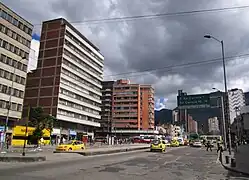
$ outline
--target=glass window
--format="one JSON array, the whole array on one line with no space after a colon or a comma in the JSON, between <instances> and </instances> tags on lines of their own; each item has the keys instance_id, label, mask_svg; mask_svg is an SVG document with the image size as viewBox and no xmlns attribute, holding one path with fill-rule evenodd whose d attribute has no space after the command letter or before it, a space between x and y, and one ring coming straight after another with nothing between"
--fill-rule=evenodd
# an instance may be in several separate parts
<instances>
[{"instance_id":1,"label":"glass window","mask_svg":"<svg viewBox=\"0 0 249 180\"><path fill-rule=\"evenodd\" d=\"M19 53L19 48L17 47L14 48L14 53L18 55Z\"/></svg>"},{"instance_id":2,"label":"glass window","mask_svg":"<svg viewBox=\"0 0 249 180\"><path fill-rule=\"evenodd\" d=\"M18 26L18 20L14 18L13 19L13 24L16 26Z\"/></svg>"},{"instance_id":3,"label":"glass window","mask_svg":"<svg viewBox=\"0 0 249 180\"><path fill-rule=\"evenodd\" d=\"M15 103L11 103L11 110L16 111L17 109L17 104Z\"/></svg>"},{"instance_id":4,"label":"glass window","mask_svg":"<svg viewBox=\"0 0 249 180\"><path fill-rule=\"evenodd\" d=\"M5 110L6 106L6 101L2 100L0 100L0 108L4 108Z\"/></svg>"},{"instance_id":5,"label":"glass window","mask_svg":"<svg viewBox=\"0 0 249 180\"><path fill-rule=\"evenodd\" d=\"M2 85L1 92L6 94L7 93L7 89L8 89L6 85Z\"/></svg>"},{"instance_id":6,"label":"glass window","mask_svg":"<svg viewBox=\"0 0 249 180\"><path fill-rule=\"evenodd\" d=\"M28 28L25 24L24 27L25 34L26 32L28 35Z\"/></svg>"},{"instance_id":7,"label":"glass window","mask_svg":"<svg viewBox=\"0 0 249 180\"><path fill-rule=\"evenodd\" d=\"M28 34L31 35L32 35L32 29L30 28L28 28Z\"/></svg>"},{"instance_id":8,"label":"glass window","mask_svg":"<svg viewBox=\"0 0 249 180\"><path fill-rule=\"evenodd\" d=\"M18 77L17 74L15 80L17 83L20 83L21 79L19 75Z\"/></svg>"},{"instance_id":9,"label":"glass window","mask_svg":"<svg viewBox=\"0 0 249 180\"><path fill-rule=\"evenodd\" d=\"M12 52L14 52L14 45L10 44L9 45L9 50Z\"/></svg>"},{"instance_id":10,"label":"glass window","mask_svg":"<svg viewBox=\"0 0 249 180\"><path fill-rule=\"evenodd\" d=\"M21 77L21 84L23 84L24 86L25 82L25 78Z\"/></svg>"},{"instance_id":11,"label":"glass window","mask_svg":"<svg viewBox=\"0 0 249 180\"><path fill-rule=\"evenodd\" d=\"M11 24L12 22L13 17L10 15L9 16L8 14L7 19Z\"/></svg>"},{"instance_id":12,"label":"glass window","mask_svg":"<svg viewBox=\"0 0 249 180\"><path fill-rule=\"evenodd\" d=\"M4 11L3 10L1 14L4 19L7 19L8 14Z\"/></svg>"},{"instance_id":13,"label":"glass window","mask_svg":"<svg viewBox=\"0 0 249 180\"><path fill-rule=\"evenodd\" d=\"M21 70L22 68L22 63L20 62L18 62L17 69Z\"/></svg>"},{"instance_id":14,"label":"glass window","mask_svg":"<svg viewBox=\"0 0 249 180\"><path fill-rule=\"evenodd\" d=\"M19 104L17 106L17 111L21 111L20 112L22 111L22 106L23 105Z\"/></svg>"},{"instance_id":15,"label":"glass window","mask_svg":"<svg viewBox=\"0 0 249 180\"><path fill-rule=\"evenodd\" d=\"M4 70L0 69L0 77L4 77Z\"/></svg>"},{"instance_id":16,"label":"glass window","mask_svg":"<svg viewBox=\"0 0 249 180\"><path fill-rule=\"evenodd\" d=\"M9 57L7 57L7 59L6 64L11 65L12 65L12 59Z\"/></svg>"},{"instance_id":17,"label":"glass window","mask_svg":"<svg viewBox=\"0 0 249 180\"><path fill-rule=\"evenodd\" d=\"M2 47L2 41L4 40L0 39L0 47Z\"/></svg>"},{"instance_id":18,"label":"glass window","mask_svg":"<svg viewBox=\"0 0 249 180\"><path fill-rule=\"evenodd\" d=\"M6 59L7 57L5 55L1 54L0 59L1 62L6 63Z\"/></svg>"},{"instance_id":19,"label":"glass window","mask_svg":"<svg viewBox=\"0 0 249 180\"><path fill-rule=\"evenodd\" d=\"M11 37L12 37L12 30L8 29L7 31L7 35Z\"/></svg>"},{"instance_id":20,"label":"glass window","mask_svg":"<svg viewBox=\"0 0 249 180\"><path fill-rule=\"evenodd\" d=\"M20 91L19 97L22 98L24 98L24 92L22 91Z\"/></svg>"},{"instance_id":21,"label":"glass window","mask_svg":"<svg viewBox=\"0 0 249 180\"><path fill-rule=\"evenodd\" d=\"M17 38L17 35L14 31L12 34L12 38L15 39Z\"/></svg>"},{"instance_id":22,"label":"glass window","mask_svg":"<svg viewBox=\"0 0 249 180\"><path fill-rule=\"evenodd\" d=\"M8 42L7 44L7 42L3 40L2 45L3 48L7 49Z\"/></svg>"},{"instance_id":23,"label":"glass window","mask_svg":"<svg viewBox=\"0 0 249 180\"><path fill-rule=\"evenodd\" d=\"M17 61L13 59L12 61L12 65L13 67L17 67Z\"/></svg>"},{"instance_id":24,"label":"glass window","mask_svg":"<svg viewBox=\"0 0 249 180\"><path fill-rule=\"evenodd\" d=\"M24 28L24 27L23 23L19 22L18 26L22 31Z\"/></svg>"},{"instance_id":25,"label":"glass window","mask_svg":"<svg viewBox=\"0 0 249 180\"><path fill-rule=\"evenodd\" d=\"M6 71L4 71L4 78L9 79L10 77L10 73Z\"/></svg>"},{"instance_id":26,"label":"glass window","mask_svg":"<svg viewBox=\"0 0 249 180\"><path fill-rule=\"evenodd\" d=\"M27 65L23 64L23 69L21 69L25 72L27 72Z\"/></svg>"}]
</instances>

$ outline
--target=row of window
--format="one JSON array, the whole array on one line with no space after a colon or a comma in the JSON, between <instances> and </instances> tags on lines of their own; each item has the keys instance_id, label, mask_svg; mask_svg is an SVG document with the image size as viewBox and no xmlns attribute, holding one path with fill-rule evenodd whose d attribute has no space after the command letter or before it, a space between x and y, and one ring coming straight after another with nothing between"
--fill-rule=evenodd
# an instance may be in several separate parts
<instances>
[{"instance_id":1,"label":"row of window","mask_svg":"<svg viewBox=\"0 0 249 180\"><path fill-rule=\"evenodd\" d=\"M117 106L113 108L115 109L113 110L137 110L139 108L135 107L126 107L120 106L122 107Z\"/></svg>"},{"instance_id":2,"label":"row of window","mask_svg":"<svg viewBox=\"0 0 249 180\"><path fill-rule=\"evenodd\" d=\"M102 77L102 74L98 72L93 68L83 61L76 56L72 54L72 53L65 49L64 50L64 54L68 56L75 61L80 64L84 67L88 69L90 71L97 75L97 76ZM90 62L88 58L83 58L87 60L92 64L92 59ZM101 68L100 68L101 70L103 69Z\"/></svg>"},{"instance_id":3,"label":"row of window","mask_svg":"<svg viewBox=\"0 0 249 180\"><path fill-rule=\"evenodd\" d=\"M113 95L136 95L139 93L135 92L128 91L126 92L114 92Z\"/></svg>"},{"instance_id":4,"label":"row of window","mask_svg":"<svg viewBox=\"0 0 249 180\"><path fill-rule=\"evenodd\" d=\"M1 47L17 55L23 57L21 58L25 57L27 60L29 57L29 53L26 52L10 43L2 39L0 39L0 47Z\"/></svg>"},{"instance_id":5,"label":"row of window","mask_svg":"<svg viewBox=\"0 0 249 180\"><path fill-rule=\"evenodd\" d=\"M114 102L114 105L133 105L137 104L137 102Z\"/></svg>"},{"instance_id":6,"label":"row of window","mask_svg":"<svg viewBox=\"0 0 249 180\"><path fill-rule=\"evenodd\" d=\"M90 58L83 52L76 47L71 43L69 41L65 40L65 44L71 49L77 53L82 57L87 60L92 64L98 68L98 69L102 70L102 66L101 66L95 62L95 61Z\"/></svg>"},{"instance_id":7,"label":"row of window","mask_svg":"<svg viewBox=\"0 0 249 180\"><path fill-rule=\"evenodd\" d=\"M65 69L63 67L61 73L62 73L74 79L87 86L99 92L101 92L101 89L92 84L87 81L86 81L82 78Z\"/></svg>"},{"instance_id":8,"label":"row of window","mask_svg":"<svg viewBox=\"0 0 249 180\"><path fill-rule=\"evenodd\" d=\"M137 87L133 87L127 86L125 87L115 87L114 90L137 90L139 88Z\"/></svg>"},{"instance_id":9,"label":"row of window","mask_svg":"<svg viewBox=\"0 0 249 180\"><path fill-rule=\"evenodd\" d=\"M100 96L95 94L95 93L92 92L76 84L66 80L67 79L61 78L61 83L62 83L75 89L76 89L81 92L90 96L91 96L96 99L100 99Z\"/></svg>"},{"instance_id":10,"label":"row of window","mask_svg":"<svg viewBox=\"0 0 249 180\"><path fill-rule=\"evenodd\" d=\"M72 35L67 31L66 30L66 35L76 43L80 46L91 55L97 59L98 61L102 63L104 61L101 59L96 55L87 47L81 42L76 38L72 37L74 36Z\"/></svg>"},{"instance_id":11,"label":"row of window","mask_svg":"<svg viewBox=\"0 0 249 180\"><path fill-rule=\"evenodd\" d=\"M14 96L20 98L24 98L24 92L20 90L6 86L7 85L0 84L0 92L6 94Z\"/></svg>"},{"instance_id":12,"label":"row of window","mask_svg":"<svg viewBox=\"0 0 249 180\"><path fill-rule=\"evenodd\" d=\"M88 116L83 115L76 113L60 109L58 109L58 114L74 118L79 119L86 120L90 121L95 122L95 119Z\"/></svg>"},{"instance_id":13,"label":"row of window","mask_svg":"<svg viewBox=\"0 0 249 180\"><path fill-rule=\"evenodd\" d=\"M116 113L112 113L115 115L137 115L137 112L114 112Z\"/></svg>"},{"instance_id":14,"label":"row of window","mask_svg":"<svg viewBox=\"0 0 249 180\"><path fill-rule=\"evenodd\" d=\"M14 74L8 71L1 69L0 70L0 77L13 81L20 84L25 85L25 78Z\"/></svg>"},{"instance_id":15,"label":"row of window","mask_svg":"<svg viewBox=\"0 0 249 180\"><path fill-rule=\"evenodd\" d=\"M101 105L93 101L81 96L69 91L62 88L60 88L60 93L64 94L73 98L81 101L92 105L97 107L101 107L99 106Z\"/></svg>"},{"instance_id":16,"label":"row of window","mask_svg":"<svg viewBox=\"0 0 249 180\"><path fill-rule=\"evenodd\" d=\"M60 99L59 101L59 105L60 104L70 107L80 110L90 113L98 115L101 113L98 111L93 110L89 108L75 103L65 100Z\"/></svg>"},{"instance_id":17,"label":"row of window","mask_svg":"<svg viewBox=\"0 0 249 180\"><path fill-rule=\"evenodd\" d=\"M102 84L101 81L100 81L94 77L90 75L83 70L79 68L65 59L63 59L63 63L79 73L88 78L92 81L100 85Z\"/></svg>"},{"instance_id":18,"label":"row of window","mask_svg":"<svg viewBox=\"0 0 249 180\"><path fill-rule=\"evenodd\" d=\"M18 34L5 26L1 24L0 25L0 32L2 32L15 40L28 47L29 49L30 47L31 43L32 42L23 37Z\"/></svg>"},{"instance_id":19,"label":"row of window","mask_svg":"<svg viewBox=\"0 0 249 180\"><path fill-rule=\"evenodd\" d=\"M114 97L114 100L137 100L139 98L135 97Z\"/></svg>"},{"instance_id":20,"label":"row of window","mask_svg":"<svg viewBox=\"0 0 249 180\"><path fill-rule=\"evenodd\" d=\"M15 18L3 10L0 9L0 17L1 17L9 22L23 31L31 36L32 34L32 29L23 24L22 22L18 21L19 20Z\"/></svg>"},{"instance_id":21,"label":"row of window","mask_svg":"<svg viewBox=\"0 0 249 180\"><path fill-rule=\"evenodd\" d=\"M12 101L10 108L10 110L15 111L23 112L22 111L22 104L13 103ZM9 104L9 102L8 101L0 100L0 108L7 109Z\"/></svg>"},{"instance_id":22,"label":"row of window","mask_svg":"<svg viewBox=\"0 0 249 180\"><path fill-rule=\"evenodd\" d=\"M22 63L19 61L17 61L3 54L0 54L0 62L4 63L13 67L15 67L20 70L26 72L27 72L27 65Z\"/></svg>"}]
</instances>

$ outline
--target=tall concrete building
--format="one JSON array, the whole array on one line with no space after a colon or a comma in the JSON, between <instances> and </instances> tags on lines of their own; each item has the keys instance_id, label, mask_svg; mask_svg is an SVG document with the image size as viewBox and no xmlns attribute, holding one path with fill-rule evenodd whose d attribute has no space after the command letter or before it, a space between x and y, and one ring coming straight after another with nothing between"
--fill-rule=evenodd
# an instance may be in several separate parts
<instances>
[{"instance_id":1,"label":"tall concrete building","mask_svg":"<svg viewBox=\"0 0 249 180\"><path fill-rule=\"evenodd\" d=\"M188 114L188 121L187 132L190 133L197 133L198 131L198 127L197 123L190 114L189 116Z\"/></svg>"},{"instance_id":2,"label":"tall concrete building","mask_svg":"<svg viewBox=\"0 0 249 180\"><path fill-rule=\"evenodd\" d=\"M112 124L112 105L113 89L114 81L104 81L102 84L102 96L101 101L102 99L101 114L101 119L100 123L101 125L101 129L100 134L105 135L111 132Z\"/></svg>"},{"instance_id":3,"label":"tall concrete building","mask_svg":"<svg viewBox=\"0 0 249 180\"><path fill-rule=\"evenodd\" d=\"M217 117L212 117L214 118L209 118L208 121L208 129L210 133L216 133L220 132L219 126L219 122Z\"/></svg>"},{"instance_id":4,"label":"tall concrete building","mask_svg":"<svg viewBox=\"0 0 249 180\"><path fill-rule=\"evenodd\" d=\"M231 123L233 123L234 119L236 116L236 111L240 109L242 107L246 105L245 98L245 96L242 89L238 89L236 88L237 89L232 89L228 91L229 103L230 119Z\"/></svg>"},{"instance_id":5,"label":"tall concrete building","mask_svg":"<svg viewBox=\"0 0 249 180\"><path fill-rule=\"evenodd\" d=\"M117 130L154 130L154 90L151 85L132 84L127 80L119 80L114 84L113 91L113 98L112 121L112 126Z\"/></svg>"},{"instance_id":6,"label":"tall concrete building","mask_svg":"<svg viewBox=\"0 0 249 180\"><path fill-rule=\"evenodd\" d=\"M104 58L99 49L93 44L75 28L63 18L61 18L43 22L42 26L41 37L37 69L33 73L28 75L25 97L25 112L27 112L27 106L35 107L39 106L43 107L44 111L49 114L55 116L57 120L54 124L54 132L57 132L57 135L68 137L73 136L79 136L86 134L93 137L95 129L100 127L101 97L103 66L103 62Z\"/></svg>"},{"instance_id":7,"label":"tall concrete building","mask_svg":"<svg viewBox=\"0 0 249 180\"><path fill-rule=\"evenodd\" d=\"M6 6L0 2L0 126L5 125L6 117L9 116L8 127L12 127L16 124L16 120L21 118L22 111L23 107L23 101L24 97L25 85L27 73L27 68L29 56L33 25Z\"/></svg>"}]
</instances>

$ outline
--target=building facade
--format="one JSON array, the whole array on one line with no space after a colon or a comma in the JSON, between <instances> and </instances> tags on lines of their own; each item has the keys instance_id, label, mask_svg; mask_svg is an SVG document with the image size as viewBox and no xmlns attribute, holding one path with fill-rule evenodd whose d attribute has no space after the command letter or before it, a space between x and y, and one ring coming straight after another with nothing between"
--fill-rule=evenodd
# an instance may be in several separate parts
<instances>
[{"instance_id":1,"label":"building facade","mask_svg":"<svg viewBox=\"0 0 249 180\"><path fill-rule=\"evenodd\" d=\"M214 118L209 118L208 121L208 127L209 133L216 133L220 132L219 126L219 122L217 117L212 117Z\"/></svg>"},{"instance_id":2,"label":"building facade","mask_svg":"<svg viewBox=\"0 0 249 180\"><path fill-rule=\"evenodd\" d=\"M114 131L121 130L154 130L154 90L151 85L132 84L127 80L119 80L114 83L113 89L112 112L112 126L114 129Z\"/></svg>"},{"instance_id":3,"label":"building facade","mask_svg":"<svg viewBox=\"0 0 249 180\"><path fill-rule=\"evenodd\" d=\"M103 81L102 86L102 96L101 101L102 99L101 114L101 122L100 120L101 128L101 132L105 133L103 134L108 134L112 129L112 103L113 89L114 81Z\"/></svg>"},{"instance_id":4,"label":"building facade","mask_svg":"<svg viewBox=\"0 0 249 180\"><path fill-rule=\"evenodd\" d=\"M25 87L27 72L27 68L29 57L30 47L32 36L33 25L13 11L6 6L0 2L0 126L5 124L6 118L8 115L9 119L8 123L9 131L17 122L17 120L21 118L22 112Z\"/></svg>"},{"instance_id":5,"label":"building facade","mask_svg":"<svg viewBox=\"0 0 249 180\"><path fill-rule=\"evenodd\" d=\"M104 58L101 54L98 48L94 45L75 28L63 18L60 18L43 22L42 26L40 46L37 69L28 75L25 97L25 111L24 116L27 116L27 106L35 107L39 106L43 108L45 112L56 117L57 121L54 125L54 131L65 137L78 136L80 137L83 134L88 134L89 136L93 136L95 128L100 128L101 97L103 66L103 62Z\"/></svg>"},{"instance_id":6,"label":"building facade","mask_svg":"<svg viewBox=\"0 0 249 180\"><path fill-rule=\"evenodd\" d=\"M188 123L187 132L190 133L197 133L198 131L198 127L197 123L190 114L189 116L188 114Z\"/></svg>"},{"instance_id":7,"label":"building facade","mask_svg":"<svg viewBox=\"0 0 249 180\"><path fill-rule=\"evenodd\" d=\"M238 110L242 107L246 105L245 98L245 96L242 89L239 89L235 88L237 89L232 89L228 91L229 103L230 120L231 123L233 123L235 116L236 118L236 113L240 112Z\"/></svg>"}]
</instances>

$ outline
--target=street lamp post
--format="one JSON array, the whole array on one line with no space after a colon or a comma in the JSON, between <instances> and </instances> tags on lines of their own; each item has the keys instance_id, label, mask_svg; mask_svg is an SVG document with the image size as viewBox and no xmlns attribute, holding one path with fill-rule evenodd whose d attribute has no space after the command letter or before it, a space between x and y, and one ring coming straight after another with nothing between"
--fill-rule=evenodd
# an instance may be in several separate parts
<instances>
[{"instance_id":1,"label":"street lamp post","mask_svg":"<svg viewBox=\"0 0 249 180\"><path fill-rule=\"evenodd\" d=\"M16 64L14 64L13 76L12 78L11 85L10 94L7 107L7 113L5 122L4 131L4 136L3 140L4 140L3 144L4 144L2 147L3 150L7 142L6 141L7 129L9 120L9 116L11 107L12 93L13 91L14 93L13 89L14 83L14 79L18 63L19 62L24 59L26 59L26 57L22 57L19 61L16 62Z\"/></svg>"},{"instance_id":2,"label":"street lamp post","mask_svg":"<svg viewBox=\"0 0 249 180\"><path fill-rule=\"evenodd\" d=\"M224 142L224 146L226 150L227 147L227 136L225 122L225 114L224 99L222 94L220 97L221 101L221 105L222 115L222 127ZM218 89L214 88L211 88L215 90L216 90L220 92Z\"/></svg>"}]
</instances>

